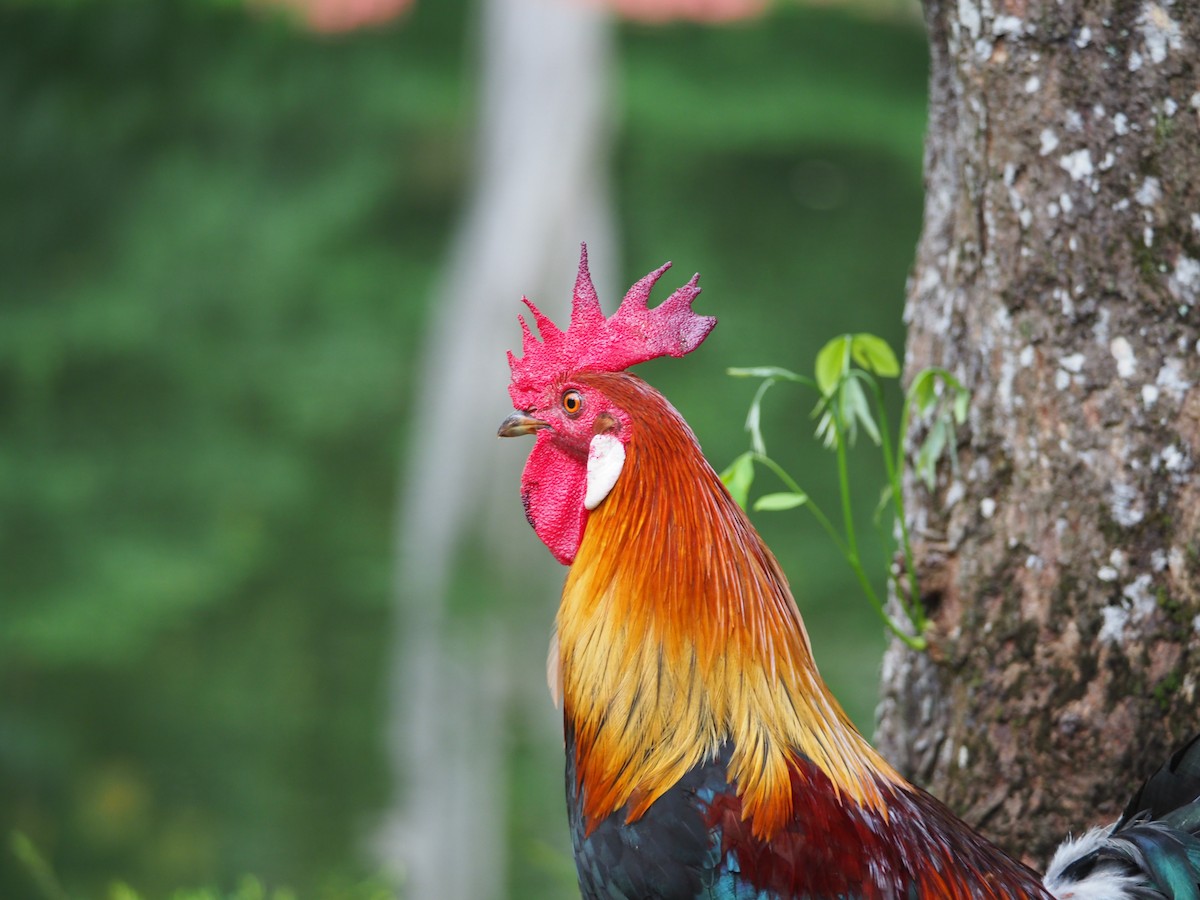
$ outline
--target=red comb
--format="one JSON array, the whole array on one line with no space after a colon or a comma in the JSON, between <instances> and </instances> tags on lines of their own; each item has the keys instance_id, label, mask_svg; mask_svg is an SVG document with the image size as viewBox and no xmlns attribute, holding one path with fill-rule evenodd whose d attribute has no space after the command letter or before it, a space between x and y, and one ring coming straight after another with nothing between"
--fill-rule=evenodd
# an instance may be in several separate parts
<instances>
[{"instance_id":1,"label":"red comb","mask_svg":"<svg viewBox=\"0 0 1200 900\"><path fill-rule=\"evenodd\" d=\"M613 372L662 356L680 357L698 348L716 324L716 318L694 313L690 306L701 290L696 275L653 310L646 306L653 286L670 266L669 262L643 277L631 287L614 316L605 319L587 267L587 244L583 244L574 295L570 324L565 333L523 296L541 336L540 342L534 337L523 316L518 316L523 332L523 357L517 360L510 350L508 357L512 375L509 392L517 409L528 409L537 404L547 383L570 371L586 370Z\"/></svg>"}]
</instances>

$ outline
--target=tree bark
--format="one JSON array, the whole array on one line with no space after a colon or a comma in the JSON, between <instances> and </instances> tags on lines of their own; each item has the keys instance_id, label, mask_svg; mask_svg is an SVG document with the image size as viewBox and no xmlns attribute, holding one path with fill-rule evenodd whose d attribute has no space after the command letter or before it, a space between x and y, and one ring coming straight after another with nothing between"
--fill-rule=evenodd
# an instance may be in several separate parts
<instances>
[{"instance_id":1,"label":"tree bark","mask_svg":"<svg viewBox=\"0 0 1200 900\"><path fill-rule=\"evenodd\" d=\"M922 656L893 643L885 659L878 741L891 760L1009 850L1040 866L1065 834L1113 820L1140 779L1164 760L1175 743L1200 728L1196 667L1200 645L1200 486L1194 468L1200 435L1200 74L1200 4L1183 0L927 0L932 69L925 224L908 290L908 378L929 364L946 367L973 392L969 418L960 435L957 469L947 464L932 494L910 477L907 486L923 601L932 613L931 650ZM920 440L923 423L914 421L910 442Z\"/></svg>"}]
</instances>

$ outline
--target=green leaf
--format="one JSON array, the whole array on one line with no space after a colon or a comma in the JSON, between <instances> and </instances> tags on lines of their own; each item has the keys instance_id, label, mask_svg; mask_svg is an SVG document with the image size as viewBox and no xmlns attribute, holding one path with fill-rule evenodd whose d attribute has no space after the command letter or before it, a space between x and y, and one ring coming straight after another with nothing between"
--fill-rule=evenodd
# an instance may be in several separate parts
<instances>
[{"instance_id":1,"label":"green leaf","mask_svg":"<svg viewBox=\"0 0 1200 900\"><path fill-rule=\"evenodd\" d=\"M808 496L802 493L790 492L782 492L763 495L757 499L753 506L754 511L783 511L799 507L808 502Z\"/></svg>"},{"instance_id":2,"label":"green leaf","mask_svg":"<svg viewBox=\"0 0 1200 900\"><path fill-rule=\"evenodd\" d=\"M754 478L753 451L747 451L736 458L719 476L733 498L743 509L747 509L748 497Z\"/></svg>"},{"instance_id":3,"label":"green leaf","mask_svg":"<svg viewBox=\"0 0 1200 900\"><path fill-rule=\"evenodd\" d=\"M851 351L853 359L863 368L883 377L897 377L900 372L900 366L896 356L885 340L869 333L859 333L854 335L851 341Z\"/></svg>"},{"instance_id":4,"label":"green leaf","mask_svg":"<svg viewBox=\"0 0 1200 900\"><path fill-rule=\"evenodd\" d=\"M761 366L759 367L733 367L726 370L727 374L734 377L750 377L769 378L804 383L811 380L781 367L769 366Z\"/></svg>"},{"instance_id":5,"label":"green leaf","mask_svg":"<svg viewBox=\"0 0 1200 900\"><path fill-rule=\"evenodd\" d=\"M752 450L759 455L766 456L765 442L761 432L761 403L766 392L775 382L774 377L768 377L761 383L753 399L746 418L745 429L750 434Z\"/></svg>"},{"instance_id":6,"label":"green leaf","mask_svg":"<svg viewBox=\"0 0 1200 900\"><path fill-rule=\"evenodd\" d=\"M829 398L823 397L814 408L811 414L814 417L820 417L814 434L828 450L836 448L839 439L837 426L832 409L832 402Z\"/></svg>"},{"instance_id":7,"label":"green leaf","mask_svg":"<svg viewBox=\"0 0 1200 900\"><path fill-rule=\"evenodd\" d=\"M10 835L10 850L17 861L25 870L25 874L37 887L41 895L49 900L69 900L69 895L60 883L57 876L50 865L33 842L22 832L13 830Z\"/></svg>"},{"instance_id":8,"label":"green leaf","mask_svg":"<svg viewBox=\"0 0 1200 900\"><path fill-rule=\"evenodd\" d=\"M941 367L930 367L920 371L913 380L908 393L909 402L915 403L920 414L927 414L941 396L945 395L945 390L938 391L939 385L943 385L954 393L953 406L953 415L956 422L961 424L965 421L970 399L970 393L955 376Z\"/></svg>"},{"instance_id":9,"label":"green leaf","mask_svg":"<svg viewBox=\"0 0 1200 900\"><path fill-rule=\"evenodd\" d=\"M953 410L955 422L961 425L966 421L968 408L970 401L970 392L964 388L959 384L956 388L956 393Z\"/></svg>"},{"instance_id":10,"label":"green leaf","mask_svg":"<svg viewBox=\"0 0 1200 900\"><path fill-rule=\"evenodd\" d=\"M918 451L915 464L916 472L928 489L932 491L935 487L937 462L946 447L950 437L950 427L944 418L938 418L933 424L927 436Z\"/></svg>"},{"instance_id":11,"label":"green leaf","mask_svg":"<svg viewBox=\"0 0 1200 900\"><path fill-rule=\"evenodd\" d=\"M891 484L884 486L880 493L879 500L873 514L873 521L878 527L883 520L883 515L892 501L893 495L893 490Z\"/></svg>"},{"instance_id":12,"label":"green leaf","mask_svg":"<svg viewBox=\"0 0 1200 900\"><path fill-rule=\"evenodd\" d=\"M815 374L818 388L822 394L827 397L832 395L842 377L849 367L850 355L849 351L853 338L849 335L842 335L827 342L817 355L815 365Z\"/></svg>"},{"instance_id":13,"label":"green leaf","mask_svg":"<svg viewBox=\"0 0 1200 900\"><path fill-rule=\"evenodd\" d=\"M955 428L966 421L970 400L970 393L955 376L942 367L930 367L918 372L909 389L906 402L915 404L920 415L930 416L929 430L924 440L917 450L913 465L920 480L931 490L935 487L937 465L943 455L949 458L953 470L957 473Z\"/></svg>"},{"instance_id":14,"label":"green leaf","mask_svg":"<svg viewBox=\"0 0 1200 900\"><path fill-rule=\"evenodd\" d=\"M936 400L934 370L926 368L920 371L914 379L909 392L911 400L915 403L920 414L926 414Z\"/></svg>"},{"instance_id":15,"label":"green leaf","mask_svg":"<svg viewBox=\"0 0 1200 900\"><path fill-rule=\"evenodd\" d=\"M858 379L854 378L843 381L839 394L842 422L847 434L848 443L853 446L857 433L857 425L861 424L874 444L879 445L881 440L878 428L871 412L868 400Z\"/></svg>"}]
</instances>

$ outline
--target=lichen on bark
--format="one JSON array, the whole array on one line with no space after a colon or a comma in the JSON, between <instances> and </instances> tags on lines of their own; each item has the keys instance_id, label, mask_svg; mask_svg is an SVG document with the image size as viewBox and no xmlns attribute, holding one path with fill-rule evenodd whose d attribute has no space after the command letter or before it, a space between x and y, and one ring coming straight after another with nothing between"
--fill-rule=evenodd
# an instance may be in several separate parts
<instances>
[{"instance_id":1,"label":"lichen on bark","mask_svg":"<svg viewBox=\"0 0 1200 900\"><path fill-rule=\"evenodd\" d=\"M894 641L885 660L877 740L899 766L1012 852L1041 865L1062 836L1114 818L1139 779L1200 724L1195 668L1200 637L1200 308L1200 4L1166 0L927 0L931 69L924 228L908 289L908 374L930 365L945 366L973 391L971 413L960 435L958 479L947 466L933 493L909 478L911 527L922 589L932 614L931 651L922 657Z\"/></svg>"}]
</instances>

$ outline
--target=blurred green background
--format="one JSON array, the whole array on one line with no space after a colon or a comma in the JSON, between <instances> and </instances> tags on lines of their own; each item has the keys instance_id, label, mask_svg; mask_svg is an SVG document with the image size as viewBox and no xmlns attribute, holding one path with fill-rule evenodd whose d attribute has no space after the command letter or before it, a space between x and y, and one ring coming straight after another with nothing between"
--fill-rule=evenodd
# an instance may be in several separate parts
<instances>
[{"instance_id":1,"label":"blurred green background","mask_svg":"<svg viewBox=\"0 0 1200 900\"><path fill-rule=\"evenodd\" d=\"M0 898L49 896L14 850L12 834L24 835L48 861L67 897L101 897L119 880L154 898L197 884L229 889L244 872L307 897L353 896L383 882L369 838L394 789L384 737L393 624L392 553L398 473L415 413L414 367L434 285L469 185L478 9L466 0L423 0L399 23L332 39L226 1L93 2L0 4L0 831ZM920 227L926 63L924 36L914 18L780 4L761 19L724 26L621 26L614 88L618 131L612 171L625 285L668 258L704 277L700 308L723 323L698 355L642 368L687 417L717 469L747 446L741 423L755 385L725 376L727 365L775 364L809 372L817 348L840 331L874 331L901 348L904 282ZM757 517L793 581L823 671L858 723L870 732L883 630L826 539L803 510ZM509 722L513 806L552 812L509 816L507 896L572 897L559 768L531 780L520 715ZM833 458L812 439L811 396L778 386L765 404L769 448L828 509L836 508ZM868 523L882 482L874 456L857 451L861 520ZM489 430L510 410L472 410ZM560 747L535 751L557 767ZM507 678L539 679L538 666Z\"/></svg>"}]
</instances>

